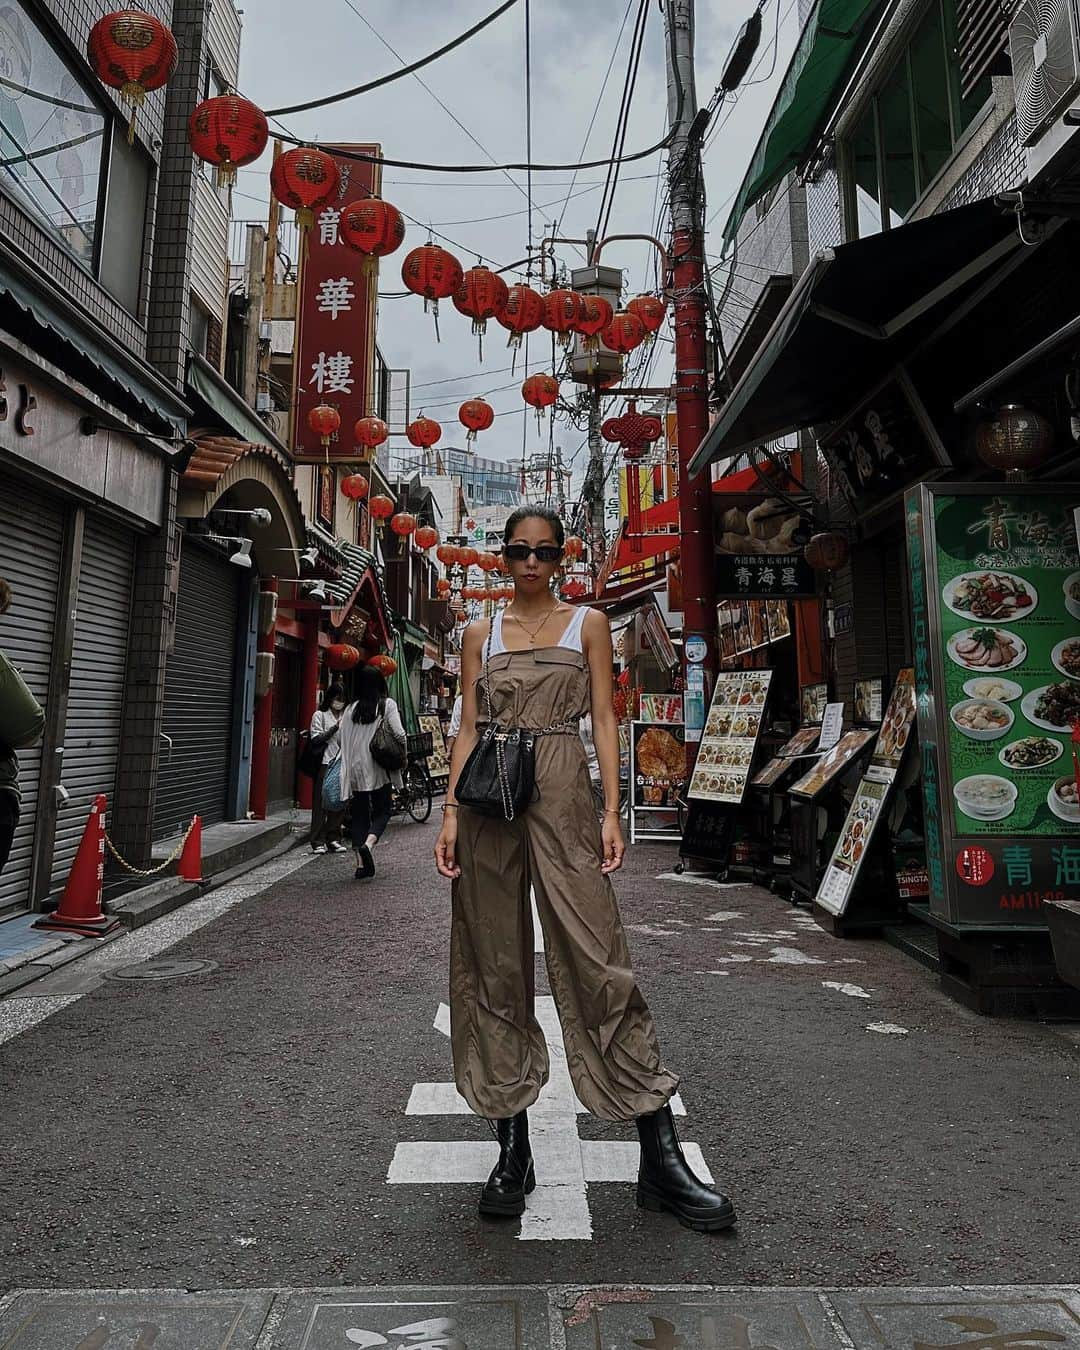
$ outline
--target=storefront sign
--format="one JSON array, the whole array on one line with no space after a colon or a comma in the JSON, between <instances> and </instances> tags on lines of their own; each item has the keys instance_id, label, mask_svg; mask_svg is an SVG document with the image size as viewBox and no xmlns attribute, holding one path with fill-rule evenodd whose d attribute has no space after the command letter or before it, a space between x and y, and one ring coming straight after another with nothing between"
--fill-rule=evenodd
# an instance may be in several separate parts
<instances>
[{"instance_id":1,"label":"storefront sign","mask_svg":"<svg viewBox=\"0 0 1080 1350\"><path fill-rule=\"evenodd\" d=\"M739 805L743 799L758 739L764 720L764 713L772 672L763 670L751 672L722 672L718 677L688 793L690 798Z\"/></svg>"},{"instance_id":2,"label":"storefront sign","mask_svg":"<svg viewBox=\"0 0 1080 1350\"><path fill-rule=\"evenodd\" d=\"M301 251L297 309L292 447L298 463L356 459L353 428L356 421L372 413L375 304L378 274L366 275L363 255L346 245L340 234L341 209L355 201L379 193L380 165L333 154L333 147L323 147L332 155L340 170L341 184L336 201L317 212L314 225L306 232ZM326 449L306 422L310 410L322 402L337 408L342 425ZM340 148L356 153L379 154L378 145L355 145Z\"/></svg>"},{"instance_id":3,"label":"storefront sign","mask_svg":"<svg viewBox=\"0 0 1080 1350\"><path fill-rule=\"evenodd\" d=\"M882 703L883 681L879 678L855 679L853 690L853 720L858 723L868 723L879 724L882 720Z\"/></svg>"},{"instance_id":4,"label":"storefront sign","mask_svg":"<svg viewBox=\"0 0 1080 1350\"><path fill-rule=\"evenodd\" d=\"M1071 760L1071 726L1080 709L1080 565L1073 514L1080 499L1080 485L933 485L912 489L906 501L917 685L931 912L950 922L1039 924L1045 900L1080 898L1080 812Z\"/></svg>"},{"instance_id":5,"label":"storefront sign","mask_svg":"<svg viewBox=\"0 0 1080 1350\"><path fill-rule=\"evenodd\" d=\"M853 605L849 603L836 605L833 616L833 628L835 635L846 635L854 630L854 612Z\"/></svg>"},{"instance_id":6,"label":"storefront sign","mask_svg":"<svg viewBox=\"0 0 1080 1350\"><path fill-rule=\"evenodd\" d=\"M803 556L801 551L781 554L728 554L718 549L716 553L716 594L721 597L771 598L786 599L816 596L815 573Z\"/></svg>"},{"instance_id":7,"label":"storefront sign","mask_svg":"<svg viewBox=\"0 0 1080 1350\"><path fill-rule=\"evenodd\" d=\"M825 682L802 687L800 694L800 703L801 721L805 725L822 723L828 698L828 690Z\"/></svg>"},{"instance_id":8,"label":"storefront sign","mask_svg":"<svg viewBox=\"0 0 1080 1350\"><path fill-rule=\"evenodd\" d=\"M335 522L336 487L336 471L333 465L323 464L318 466L317 473L316 521L327 530L333 533Z\"/></svg>"}]
</instances>

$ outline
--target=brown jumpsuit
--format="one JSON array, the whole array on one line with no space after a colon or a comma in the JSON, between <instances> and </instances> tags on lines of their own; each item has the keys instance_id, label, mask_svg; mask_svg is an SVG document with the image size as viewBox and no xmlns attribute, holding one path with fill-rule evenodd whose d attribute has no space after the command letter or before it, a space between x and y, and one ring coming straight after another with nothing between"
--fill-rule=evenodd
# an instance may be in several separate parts
<instances>
[{"instance_id":1,"label":"brown jumpsuit","mask_svg":"<svg viewBox=\"0 0 1080 1350\"><path fill-rule=\"evenodd\" d=\"M662 1065L652 1015L636 984L611 882L600 870L602 842L577 720L589 710L590 681L586 656L566 646L494 653L489 660L493 717L504 725L540 728L572 719L573 733L544 735L536 741L536 779L540 797L512 822L460 808L457 858L462 874L453 884L450 986L452 1045L457 1087L475 1113L493 1119L510 1117L534 1103L549 1074L547 1046L532 1003L533 939L529 888L533 886L544 936L547 971L561 1023L569 1070L578 1099L594 1116L623 1121L660 1109L675 1092L679 1080Z\"/></svg>"}]
</instances>

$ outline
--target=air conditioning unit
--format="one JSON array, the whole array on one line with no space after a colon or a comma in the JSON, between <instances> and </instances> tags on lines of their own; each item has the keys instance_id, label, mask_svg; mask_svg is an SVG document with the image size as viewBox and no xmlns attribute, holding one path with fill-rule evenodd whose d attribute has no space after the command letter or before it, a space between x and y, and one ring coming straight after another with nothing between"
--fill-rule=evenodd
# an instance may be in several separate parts
<instances>
[{"instance_id":1,"label":"air conditioning unit","mask_svg":"<svg viewBox=\"0 0 1080 1350\"><path fill-rule=\"evenodd\" d=\"M1076 0L1021 0L1008 27L1016 106L1018 137L1027 150L1029 184L1059 175L1080 153L1079 129L1068 125L1063 119L1068 106L1080 96L1080 15Z\"/></svg>"}]
</instances>

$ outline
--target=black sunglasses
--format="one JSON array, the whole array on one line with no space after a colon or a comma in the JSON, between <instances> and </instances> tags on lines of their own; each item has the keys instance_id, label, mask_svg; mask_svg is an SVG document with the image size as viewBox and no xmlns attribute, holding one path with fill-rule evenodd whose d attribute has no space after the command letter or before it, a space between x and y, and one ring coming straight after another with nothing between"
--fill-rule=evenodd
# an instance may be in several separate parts
<instances>
[{"instance_id":1,"label":"black sunglasses","mask_svg":"<svg viewBox=\"0 0 1080 1350\"><path fill-rule=\"evenodd\" d=\"M538 561L542 563L549 563L556 562L561 558L563 550L560 546L550 545L541 545L533 548L524 543L504 544L503 555L507 560L514 562L526 562L531 554L535 554Z\"/></svg>"}]
</instances>

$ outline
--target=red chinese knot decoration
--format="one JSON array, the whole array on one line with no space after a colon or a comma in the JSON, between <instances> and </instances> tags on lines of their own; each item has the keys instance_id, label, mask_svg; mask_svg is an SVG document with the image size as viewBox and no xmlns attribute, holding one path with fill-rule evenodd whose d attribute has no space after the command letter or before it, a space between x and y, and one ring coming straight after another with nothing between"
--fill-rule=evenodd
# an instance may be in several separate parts
<instances>
[{"instance_id":1,"label":"red chinese knot decoration","mask_svg":"<svg viewBox=\"0 0 1080 1350\"><path fill-rule=\"evenodd\" d=\"M138 10L126 9L107 14L94 25L88 38L88 58L97 77L107 86L118 90L129 108L128 143L133 144L136 117L147 93L164 86L175 71L178 59L176 42L170 29L156 17Z\"/></svg>"},{"instance_id":2,"label":"red chinese knot decoration","mask_svg":"<svg viewBox=\"0 0 1080 1350\"><path fill-rule=\"evenodd\" d=\"M633 552L640 551L640 537L642 532L641 479L638 464L651 444L661 438L663 425L659 417L639 414L632 399L622 416L606 420L601 426L601 433L605 440L621 445L626 466L628 532Z\"/></svg>"},{"instance_id":3,"label":"red chinese knot decoration","mask_svg":"<svg viewBox=\"0 0 1080 1350\"><path fill-rule=\"evenodd\" d=\"M326 648L326 664L333 671L345 671L353 669L362 662L362 653L354 646L342 643L332 644Z\"/></svg>"},{"instance_id":4,"label":"red chinese knot decoration","mask_svg":"<svg viewBox=\"0 0 1080 1350\"><path fill-rule=\"evenodd\" d=\"M320 442L323 446L328 448L332 438L340 428L341 422L340 414L336 408L329 404L321 403L311 408L307 417L309 427L320 438Z\"/></svg>"},{"instance_id":5,"label":"red chinese knot decoration","mask_svg":"<svg viewBox=\"0 0 1080 1350\"><path fill-rule=\"evenodd\" d=\"M342 479L340 486L342 494L350 500L357 501L364 499L368 495L369 489L368 481L362 474L350 474Z\"/></svg>"},{"instance_id":6,"label":"red chinese knot decoration","mask_svg":"<svg viewBox=\"0 0 1080 1350\"><path fill-rule=\"evenodd\" d=\"M400 537L405 538L414 533L416 526L416 517L409 513L396 513L390 520L390 529Z\"/></svg>"},{"instance_id":7,"label":"red chinese knot decoration","mask_svg":"<svg viewBox=\"0 0 1080 1350\"><path fill-rule=\"evenodd\" d=\"M228 94L205 100L196 107L189 120L189 140L193 151L197 157L215 166L217 183L224 186L234 183L237 169L252 162L261 155L268 141L268 127L266 117L254 103L237 95Z\"/></svg>"},{"instance_id":8,"label":"red chinese knot decoration","mask_svg":"<svg viewBox=\"0 0 1080 1350\"><path fill-rule=\"evenodd\" d=\"M471 399L463 403L459 410L459 419L461 423L467 430L467 443L471 444L475 441L478 433L488 429L492 426L495 416L493 408L484 399Z\"/></svg>"},{"instance_id":9,"label":"red chinese knot decoration","mask_svg":"<svg viewBox=\"0 0 1080 1350\"><path fill-rule=\"evenodd\" d=\"M336 163L328 154L314 147L298 147L283 153L276 158L271 169L270 181L272 193L280 203L295 210L298 225L302 231L311 227L314 217L314 211L329 204L337 195L340 183L340 174Z\"/></svg>"},{"instance_id":10,"label":"red chinese knot decoration","mask_svg":"<svg viewBox=\"0 0 1080 1350\"><path fill-rule=\"evenodd\" d=\"M398 249L404 241L406 231L402 217L394 206L378 198L373 197L354 201L343 207L338 227L340 238L350 247L365 256L363 267L366 274L370 275L375 271L378 258L389 255Z\"/></svg>"},{"instance_id":11,"label":"red chinese knot decoration","mask_svg":"<svg viewBox=\"0 0 1080 1350\"><path fill-rule=\"evenodd\" d=\"M442 425L422 414L407 426L406 431L407 437L411 444L418 448L426 449L435 445L442 436Z\"/></svg>"},{"instance_id":12,"label":"red chinese knot decoration","mask_svg":"<svg viewBox=\"0 0 1080 1350\"><path fill-rule=\"evenodd\" d=\"M583 297L573 290L557 289L550 292L544 299L543 326L557 335L560 345L568 347L572 334L576 331L582 315Z\"/></svg>"},{"instance_id":13,"label":"red chinese knot decoration","mask_svg":"<svg viewBox=\"0 0 1080 1350\"><path fill-rule=\"evenodd\" d=\"M508 297L508 287L501 277L486 267L479 265L465 272L459 285L453 293L453 304L460 313L472 319L472 333L478 337L480 360L483 358L482 340L489 319L498 317L505 307Z\"/></svg>"},{"instance_id":14,"label":"red chinese knot decoration","mask_svg":"<svg viewBox=\"0 0 1080 1350\"><path fill-rule=\"evenodd\" d=\"M626 311L619 311L613 315L611 322L602 330L601 339L604 345L620 355L628 354L641 344L645 336L645 325L639 317Z\"/></svg>"}]
</instances>

